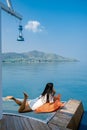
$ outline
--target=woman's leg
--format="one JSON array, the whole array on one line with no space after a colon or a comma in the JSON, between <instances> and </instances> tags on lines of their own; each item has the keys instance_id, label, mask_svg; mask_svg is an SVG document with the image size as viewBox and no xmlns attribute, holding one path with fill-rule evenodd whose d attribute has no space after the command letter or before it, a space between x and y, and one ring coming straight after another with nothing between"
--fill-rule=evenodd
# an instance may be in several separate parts
<instances>
[{"instance_id":1,"label":"woman's leg","mask_svg":"<svg viewBox=\"0 0 87 130\"><path fill-rule=\"evenodd\" d=\"M22 103L23 102L17 99L12 96L8 96L4 99L6 100L10 100L8 99L15 101L17 103L15 104L21 105Z\"/></svg>"},{"instance_id":2,"label":"woman's leg","mask_svg":"<svg viewBox=\"0 0 87 130\"><path fill-rule=\"evenodd\" d=\"M24 99L18 111L20 113L28 112L32 111L31 108L30 108L28 103L27 102L28 95L25 93L24 94Z\"/></svg>"}]
</instances>

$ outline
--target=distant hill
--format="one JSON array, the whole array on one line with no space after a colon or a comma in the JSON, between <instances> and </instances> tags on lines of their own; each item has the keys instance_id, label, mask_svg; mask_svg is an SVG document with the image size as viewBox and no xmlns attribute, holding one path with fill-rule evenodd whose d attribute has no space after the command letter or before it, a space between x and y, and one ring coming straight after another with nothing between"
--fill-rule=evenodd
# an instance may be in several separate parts
<instances>
[{"instance_id":1,"label":"distant hill","mask_svg":"<svg viewBox=\"0 0 87 130\"><path fill-rule=\"evenodd\" d=\"M78 61L78 60L71 58L67 58L56 54L50 53L46 53L34 50L34 51L27 52L23 53L13 53L15 52L11 53L3 53L2 56L2 62L9 63L18 63L16 62L21 63L32 63L47 62L74 62Z\"/></svg>"}]
</instances>

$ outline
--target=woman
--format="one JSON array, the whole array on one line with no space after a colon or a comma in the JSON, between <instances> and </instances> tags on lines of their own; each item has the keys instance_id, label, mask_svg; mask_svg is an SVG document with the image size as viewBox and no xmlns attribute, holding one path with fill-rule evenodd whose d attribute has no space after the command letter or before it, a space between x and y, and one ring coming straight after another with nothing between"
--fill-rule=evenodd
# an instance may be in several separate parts
<instances>
[{"instance_id":1,"label":"woman","mask_svg":"<svg viewBox=\"0 0 87 130\"><path fill-rule=\"evenodd\" d=\"M53 83L47 83L45 88L43 92L38 98L30 100L26 100L28 99L28 96L25 92L24 95L24 99L25 100L21 101L17 99L12 96L7 96L6 99L10 99L13 100L20 106L18 110L19 113L29 112L35 110L39 107L43 105L44 104L50 102L48 103L53 103L56 98L56 96L54 99L55 91L53 85Z\"/></svg>"}]
</instances>

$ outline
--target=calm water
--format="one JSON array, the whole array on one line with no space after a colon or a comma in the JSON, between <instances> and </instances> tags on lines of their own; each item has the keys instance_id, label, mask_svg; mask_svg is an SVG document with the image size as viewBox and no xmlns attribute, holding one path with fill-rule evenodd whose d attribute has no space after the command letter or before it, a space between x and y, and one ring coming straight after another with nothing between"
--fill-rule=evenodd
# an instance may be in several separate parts
<instances>
[{"instance_id":1,"label":"calm water","mask_svg":"<svg viewBox=\"0 0 87 130\"><path fill-rule=\"evenodd\" d=\"M10 95L12 95L19 98L23 98L23 93L24 91L28 93L29 94L29 98L34 98L40 95L42 92L47 82L53 82L57 93L60 93L63 101L67 101L72 98L75 99L81 100L83 103L83 104L85 111L83 118L81 123L80 130L82 129L87 130L87 63L76 62L74 63L50 63L24 64L3 64L3 97ZM10 112L17 113L18 106L13 102L12 101L10 102L4 102L3 105L4 112ZM28 113L28 115L34 117L46 120L48 116L49 118L49 114L40 114ZM9 106L10 104L10 108Z\"/></svg>"}]
</instances>

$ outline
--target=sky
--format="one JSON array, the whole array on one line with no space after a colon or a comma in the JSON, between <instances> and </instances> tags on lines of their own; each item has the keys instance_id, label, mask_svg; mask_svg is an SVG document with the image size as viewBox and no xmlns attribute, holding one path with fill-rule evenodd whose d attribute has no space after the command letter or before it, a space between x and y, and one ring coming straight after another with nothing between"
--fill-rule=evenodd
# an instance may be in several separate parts
<instances>
[{"instance_id":1,"label":"sky","mask_svg":"<svg viewBox=\"0 0 87 130\"><path fill-rule=\"evenodd\" d=\"M74 58L81 60L87 60L87 10L87 0L11 0L14 11L18 12L19 13L23 16L23 21L22 19L21 23L23 27L23 36L25 40L24 42L19 42L18 43L17 38L19 34L18 27L20 23L20 20L7 13L2 10L1 20L2 24L2 52L19 52L17 53L32 51L32 50L36 50L48 53L55 53L62 56ZM7 5L5 0L0 0L2 2Z\"/></svg>"}]
</instances>

